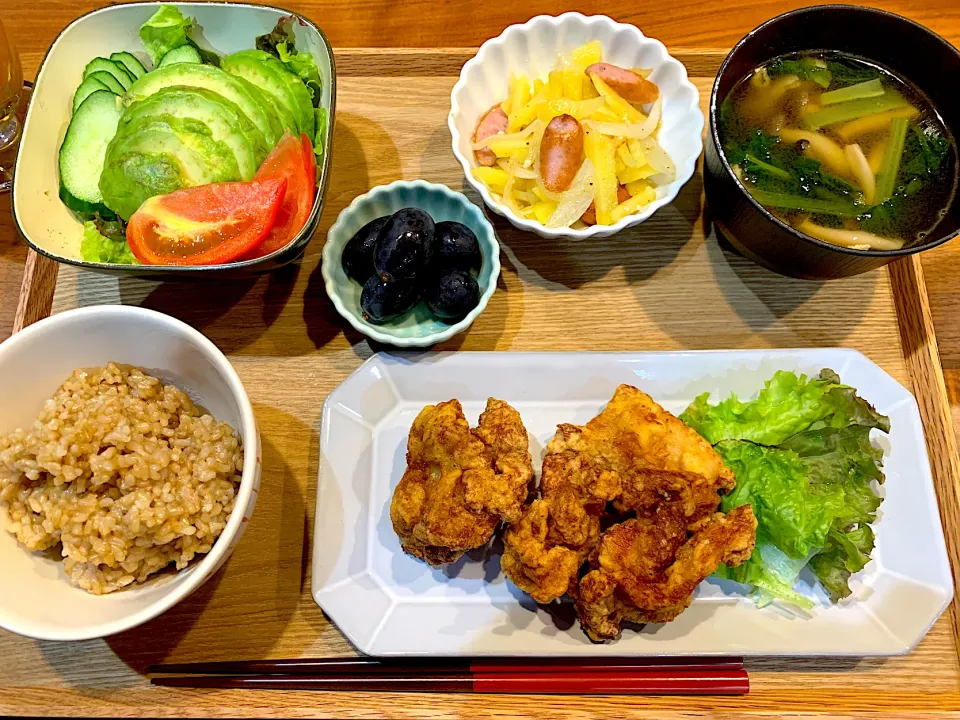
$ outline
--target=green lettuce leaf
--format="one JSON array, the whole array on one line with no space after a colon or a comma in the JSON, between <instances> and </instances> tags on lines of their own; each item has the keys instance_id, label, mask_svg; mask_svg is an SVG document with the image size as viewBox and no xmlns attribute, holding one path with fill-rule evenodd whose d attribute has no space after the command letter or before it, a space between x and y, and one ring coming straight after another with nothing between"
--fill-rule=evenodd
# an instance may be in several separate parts
<instances>
[{"instance_id":1,"label":"green lettuce leaf","mask_svg":"<svg viewBox=\"0 0 960 720\"><path fill-rule=\"evenodd\" d=\"M840 383L837 375L832 370L824 370L817 379L785 371L778 371L759 394L756 400L744 403L734 396L710 406L708 393L699 396L680 418L713 444L727 439L741 439L764 445L778 445L790 437L805 430L823 427L844 427L851 424L865 424L885 430L889 428L888 421L876 413L870 405L857 396L854 389Z\"/></svg>"},{"instance_id":2,"label":"green lettuce leaf","mask_svg":"<svg viewBox=\"0 0 960 720\"><path fill-rule=\"evenodd\" d=\"M872 480L882 484L884 477L879 465L883 453L872 445L869 439L870 427L866 425L854 425L846 428L815 430L793 436L781 446L797 452L805 464L810 481L816 485L840 488L843 493L843 502L822 551L811 560L811 569L821 582L834 602L850 594L848 581L851 574L864 568L874 547L874 535L869 523L874 522L881 500L872 489Z\"/></svg>"},{"instance_id":3,"label":"green lettuce leaf","mask_svg":"<svg viewBox=\"0 0 960 720\"><path fill-rule=\"evenodd\" d=\"M871 425L851 425L846 427L816 429L796 434L779 445L783 449L791 450L805 460L812 483L839 482L845 479L883 482L884 476L878 464L882 458L882 451L874 447L870 441Z\"/></svg>"},{"instance_id":4,"label":"green lettuce leaf","mask_svg":"<svg viewBox=\"0 0 960 720\"><path fill-rule=\"evenodd\" d=\"M874 534L872 528L866 524L845 532L831 532L828 541L828 547L811 559L810 567L834 602L850 595L849 579L852 574L860 570L867 564L874 546Z\"/></svg>"},{"instance_id":5,"label":"green lettuce leaf","mask_svg":"<svg viewBox=\"0 0 960 720\"><path fill-rule=\"evenodd\" d=\"M138 264L137 260L130 250L125 238L109 238L102 235L94 221L86 221L84 225L80 248L81 256L85 261L92 262L120 264Z\"/></svg>"},{"instance_id":6,"label":"green lettuce leaf","mask_svg":"<svg viewBox=\"0 0 960 720\"><path fill-rule=\"evenodd\" d=\"M255 38L255 45L256 49L269 53L279 58L277 47L280 43L292 42L293 38L290 28L293 21L293 16L285 16L280 18L272 30L268 33L262 35Z\"/></svg>"},{"instance_id":7,"label":"green lettuce leaf","mask_svg":"<svg viewBox=\"0 0 960 720\"><path fill-rule=\"evenodd\" d=\"M872 405L858 395L855 388L843 384L837 374L829 369L823 369L816 382L827 383L824 401L829 407L829 411L820 422L814 423L807 430L813 430L825 427L841 428L853 425L862 425L888 432L890 428L889 418L878 413Z\"/></svg>"},{"instance_id":8,"label":"green lettuce leaf","mask_svg":"<svg viewBox=\"0 0 960 720\"><path fill-rule=\"evenodd\" d=\"M291 35L291 41L279 43L276 48L279 59L285 64L287 68L301 79L311 93L314 109L320 105L322 98L322 81L318 65L314 57L308 53L298 53L293 44Z\"/></svg>"},{"instance_id":9,"label":"green lettuce leaf","mask_svg":"<svg viewBox=\"0 0 960 720\"><path fill-rule=\"evenodd\" d=\"M183 16L173 5L162 5L140 29L139 34L144 47L155 66L162 57L171 50L191 43L189 34L192 26L192 20Z\"/></svg>"},{"instance_id":10,"label":"green lettuce leaf","mask_svg":"<svg viewBox=\"0 0 960 720\"><path fill-rule=\"evenodd\" d=\"M286 65L287 69L299 77L311 93L314 108L319 108L322 100L322 79L319 68L315 59L311 54L298 52L295 46L295 38L292 28L294 20L293 16L287 16L280 19L271 32L257 37L255 41L256 48L269 53L280 59Z\"/></svg>"},{"instance_id":11,"label":"green lettuce leaf","mask_svg":"<svg viewBox=\"0 0 960 720\"><path fill-rule=\"evenodd\" d=\"M779 447L797 453L803 462L810 482L816 486L840 487L844 494L843 508L837 517L839 528L874 521L881 500L872 489L871 481L884 482L884 477L880 465L883 453L871 444L869 437L870 428L866 426L851 426L846 428L817 430L799 434L788 440Z\"/></svg>"},{"instance_id":12,"label":"green lettuce leaf","mask_svg":"<svg viewBox=\"0 0 960 720\"><path fill-rule=\"evenodd\" d=\"M741 439L764 445L776 445L791 436L806 429L813 423L822 419L829 411L824 399L829 383L810 380L805 376L779 370L767 384L756 400L744 403L732 396L715 405L710 405L708 394L700 395L680 418L713 444L724 440Z\"/></svg>"},{"instance_id":13,"label":"green lettuce leaf","mask_svg":"<svg viewBox=\"0 0 960 720\"><path fill-rule=\"evenodd\" d=\"M715 447L736 476L737 484L733 491L722 499L721 508L725 513L740 505L750 504L766 537L785 554L796 559L805 558L812 552L822 548L835 519L842 511L843 489L826 485L811 486L804 461L791 451L762 446L742 441L723 441Z\"/></svg>"},{"instance_id":14,"label":"green lettuce leaf","mask_svg":"<svg viewBox=\"0 0 960 720\"><path fill-rule=\"evenodd\" d=\"M807 610L813 608L814 602L793 589L800 572L809 562L810 555L798 559L789 557L760 533L755 551L748 561L735 568L721 564L713 576L735 581L756 588L754 596L760 608L772 601L784 601Z\"/></svg>"},{"instance_id":15,"label":"green lettuce leaf","mask_svg":"<svg viewBox=\"0 0 960 720\"><path fill-rule=\"evenodd\" d=\"M737 486L720 504L724 511L743 504L751 504L758 519L757 548L747 563L735 569L723 568L716 575L754 586L759 601L783 600L799 605L792 589L801 568L808 564L834 602L850 594L849 577L867 564L874 546L873 522L882 499L875 494L873 482L883 483L882 452L870 443L871 430L889 431L889 419L879 413L831 370L823 370L817 378L778 371L753 402L741 402L735 396L711 406L706 396L699 397L681 417L711 442L737 477Z\"/></svg>"}]
</instances>

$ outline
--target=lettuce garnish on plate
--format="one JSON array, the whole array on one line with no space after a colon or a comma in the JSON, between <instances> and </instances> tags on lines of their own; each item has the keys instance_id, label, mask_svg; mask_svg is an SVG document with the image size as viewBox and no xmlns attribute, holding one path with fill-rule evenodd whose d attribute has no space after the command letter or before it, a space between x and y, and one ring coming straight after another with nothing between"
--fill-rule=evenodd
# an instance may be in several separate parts
<instances>
[{"instance_id":1,"label":"lettuce garnish on plate","mask_svg":"<svg viewBox=\"0 0 960 720\"><path fill-rule=\"evenodd\" d=\"M815 378L779 370L754 400L746 403L733 396L711 406L708 394L700 395L680 417L713 444L737 478L737 488L722 499L722 511L750 503L758 519L757 546L750 560L734 570L721 565L718 575L753 587L759 604L779 599L807 609L814 603L793 589L802 568L809 567L834 602L850 595L849 577L867 564L874 545L872 523L882 499L873 490L873 482L883 483L882 452L870 443L871 430L889 431L889 419L879 413L831 370L825 369Z\"/></svg>"}]
</instances>

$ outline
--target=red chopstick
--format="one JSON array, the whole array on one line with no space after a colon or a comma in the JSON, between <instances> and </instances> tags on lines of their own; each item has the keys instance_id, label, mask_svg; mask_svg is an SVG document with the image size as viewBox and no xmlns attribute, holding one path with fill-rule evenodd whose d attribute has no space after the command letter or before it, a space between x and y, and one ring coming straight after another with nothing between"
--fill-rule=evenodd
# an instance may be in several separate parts
<instances>
[{"instance_id":1,"label":"red chopstick","mask_svg":"<svg viewBox=\"0 0 960 720\"><path fill-rule=\"evenodd\" d=\"M743 669L743 658L723 657L707 657L685 658L674 657L654 658L474 658L388 658L351 657L347 658L322 658L237 661L155 665L147 669L149 673L252 675L282 674L291 675L344 674L370 673L382 671L417 675L466 671L481 674L492 674L522 671L526 673L555 672L575 673L596 671L601 672L684 669L694 671L706 670Z\"/></svg>"},{"instance_id":2,"label":"red chopstick","mask_svg":"<svg viewBox=\"0 0 960 720\"><path fill-rule=\"evenodd\" d=\"M309 675L179 676L152 678L152 684L173 687L313 690L329 691L525 694L602 695L743 695L749 693L749 677L744 669L687 670L675 667L668 669L640 669L633 671L569 673L565 672L524 672L473 673L465 671L417 676L402 674L386 675L382 673L366 675L345 674Z\"/></svg>"}]
</instances>

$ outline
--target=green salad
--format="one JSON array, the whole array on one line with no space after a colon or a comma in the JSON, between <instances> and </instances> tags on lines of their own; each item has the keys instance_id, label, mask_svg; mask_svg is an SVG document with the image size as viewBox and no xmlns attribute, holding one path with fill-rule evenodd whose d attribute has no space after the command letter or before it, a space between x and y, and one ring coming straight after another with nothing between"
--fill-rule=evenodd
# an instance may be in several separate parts
<instances>
[{"instance_id":1,"label":"green salad","mask_svg":"<svg viewBox=\"0 0 960 720\"><path fill-rule=\"evenodd\" d=\"M250 180L286 132L311 143L321 165L328 118L322 105L323 81L317 62L310 53L297 51L291 17L283 18L271 32L250 40L251 48L222 56L196 43L196 23L173 6L162 5L138 31L146 58L126 51L92 59L84 69L83 79L74 96L71 121L59 152L60 199L85 222L80 255L87 261L124 264L136 262L124 236L125 223L147 199L204 184Z\"/></svg>"},{"instance_id":2,"label":"green salad","mask_svg":"<svg viewBox=\"0 0 960 720\"><path fill-rule=\"evenodd\" d=\"M871 431L889 432L889 419L879 413L831 370L825 368L816 379L786 371L777 372L753 401L743 402L733 396L713 405L706 394L699 396L680 417L713 445L738 478L735 489L721 501L724 513L740 505L751 504L758 521L756 549L748 562L732 569L722 565L715 575L751 586L760 605L779 599L809 610L813 603L793 588L802 569L808 566L834 602L850 594L849 576L866 566L875 543L871 526L881 501L873 485L885 481L881 466L882 452L871 444Z\"/></svg>"}]
</instances>

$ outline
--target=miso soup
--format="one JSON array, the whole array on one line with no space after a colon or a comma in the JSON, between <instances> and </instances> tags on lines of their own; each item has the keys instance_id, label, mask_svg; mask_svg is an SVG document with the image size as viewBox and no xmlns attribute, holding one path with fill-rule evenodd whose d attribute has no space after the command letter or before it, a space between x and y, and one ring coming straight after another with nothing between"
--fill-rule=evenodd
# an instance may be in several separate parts
<instances>
[{"instance_id":1,"label":"miso soup","mask_svg":"<svg viewBox=\"0 0 960 720\"><path fill-rule=\"evenodd\" d=\"M875 63L842 52L783 55L764 64L738 83L725 100L720 110L720 135L724 154L751 195L772 213L807 235L824 241L865 250L893 250L922 241L943 217L957 187L957 152L955 142L929 101L915 88Z\"/></svg>"}]
</instances>

